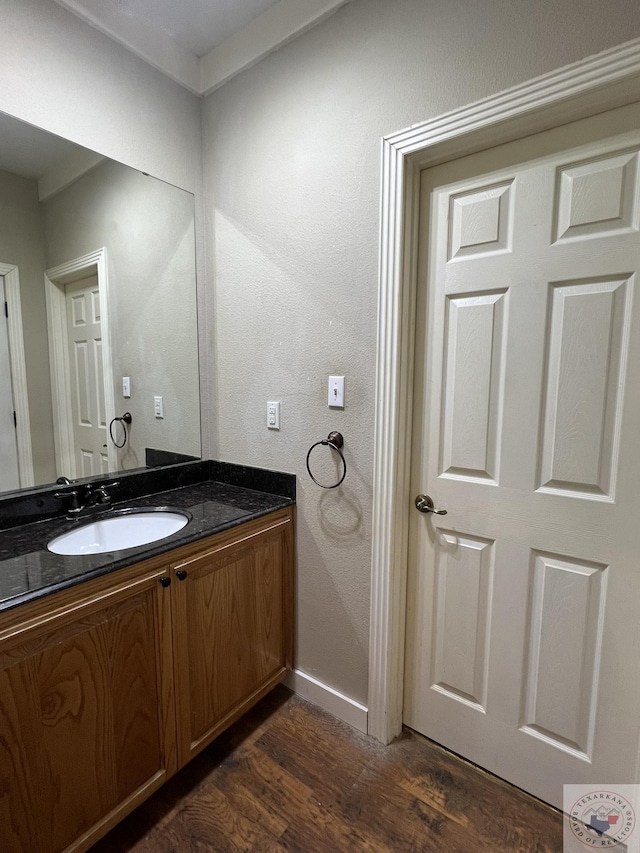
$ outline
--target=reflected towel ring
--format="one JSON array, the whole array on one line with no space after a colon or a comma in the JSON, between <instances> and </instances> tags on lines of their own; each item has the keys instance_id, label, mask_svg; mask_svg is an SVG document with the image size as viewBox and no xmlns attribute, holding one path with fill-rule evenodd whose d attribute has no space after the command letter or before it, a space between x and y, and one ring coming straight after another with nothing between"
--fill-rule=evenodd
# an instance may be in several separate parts
<instances>
[{"instance_id":1,"label":"reflected towel ring","mask_svg":"<svg viewBox=\"0 0 640 853\"><path fill-rule=\"evenodd\" d=\"M128 436L126 424L132 424L132 415L126 411L122 417L114 417L111 421L109 427L109 433L112 443L119 449L125 446ZM115 422L120 422L124 431L124 435L123 440L120 444L114 439L113 426Z\"/></svg>"},{"instance_id":2,"label":"reflected towel ring","mask_svg":"<svg viewBox=\"0 0 640 853\"><path fill-rule=\"evenodd\" d=\"M331 489L336 488L342 484L346 476L347 468L346 461L342 452L342 448L344 444L344 440L342 434L336 431L331 431L327 438L317 442L311 446L307 454L306 461L307 470L314 483L324 489ZM336 484L326 485L317 480L311 471L309 463L310 456L314 448L320 445L328 446L333 450L338 453L342 461L343 467L342 475Z\"/></svg>"}]
</instances>

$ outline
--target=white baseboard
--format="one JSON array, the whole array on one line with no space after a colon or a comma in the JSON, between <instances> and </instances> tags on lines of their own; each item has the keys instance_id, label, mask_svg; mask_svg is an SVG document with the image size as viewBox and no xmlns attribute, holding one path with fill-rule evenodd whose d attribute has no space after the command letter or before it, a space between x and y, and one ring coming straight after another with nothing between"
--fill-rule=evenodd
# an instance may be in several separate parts
<instances>
[{"instance_id":1,"label":"white baseboard","mask_svg":"<svg viewBox=\"0 0 640 853\"><path fill-rule=\"evenodd\" d=\"M368 711L366 707L322 682L299 670L293 670L285 679L284 684L301 697L319 706L324 710L362 732L367 734L368 716Z\"/></svg>"}]
</instances>

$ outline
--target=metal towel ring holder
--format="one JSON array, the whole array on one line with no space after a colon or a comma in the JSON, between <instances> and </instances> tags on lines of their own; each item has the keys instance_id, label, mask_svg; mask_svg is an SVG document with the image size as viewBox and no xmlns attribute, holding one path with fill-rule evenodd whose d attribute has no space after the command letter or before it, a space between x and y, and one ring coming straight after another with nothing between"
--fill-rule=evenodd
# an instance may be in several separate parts
<instances>
[{"instance_id":1,"label":"metal towel ring holder","mask_svg":"<svg viewBox=\"0 0 640 853\"><path fill-rule=\"evenodd\" d=\"M336 431L331 431L327 438L317 442L311 446L307 454L306 461L307 470L314 483L324 489L331 489L336 488L342 484L346 476L347 468L346 461L342 452L342 448L344 444L344 440L342 434ZM342 475L336 484L326 485L318 481L311 471L309 463L310 456L314 448L320 445L328 446L333 450L338 453L341 459L343 467Z\"/></svg>"},{"instance_id":2,"label":"metal towel ring holder","mask_svg":"<svg viewBox=\"0 0 640 853\"><path fill-rule=\"evenodd\" d=\"M128 436L127 429L127 424L132 424L132 415L126 411L122 417L114 417L109 424L109 433L112 443L118 448L124 447L127 441ZM121 424L123 431L123 438L122 443L119 443L115 440L113 428L116 421Z\"/></svg>"}]
</instances>

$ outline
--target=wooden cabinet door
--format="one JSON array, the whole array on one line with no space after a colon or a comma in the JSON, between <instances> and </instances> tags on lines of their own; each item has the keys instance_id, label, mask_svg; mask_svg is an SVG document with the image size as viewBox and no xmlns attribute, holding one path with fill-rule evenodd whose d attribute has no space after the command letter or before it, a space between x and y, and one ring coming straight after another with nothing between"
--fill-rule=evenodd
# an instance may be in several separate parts
<instances>
[{"instance_id":1,"label":"wooden cabinet door","mask_svg":"<svg viewBox=\"0 0 640 853\"><path fill-rule=\"evenodd\" d=\"M292 512L287 510L245 525L231 537L219 539L207 551L172 567L174 580L172 586L174 629L178 753L179 767L184 764L283 678L291 664L291 636Z\"/></svg>"},{"instance_id":2,"label":"wooden cabinet door","mask_svg":"<svg viewBox=\"0 0 640 853\"><path fill-rule=\"evenodd\" d=\"M172 673L170 589L162 587L158 579L167 572L161 570L108 588L108 578L79 586L76 601L63 592L65 606L0 630L0 846L3 853L52 853L84 850L154 790L176 769L175 724ZM30 604L22 610L28 617Z\"/></svg>"}]
</instances>

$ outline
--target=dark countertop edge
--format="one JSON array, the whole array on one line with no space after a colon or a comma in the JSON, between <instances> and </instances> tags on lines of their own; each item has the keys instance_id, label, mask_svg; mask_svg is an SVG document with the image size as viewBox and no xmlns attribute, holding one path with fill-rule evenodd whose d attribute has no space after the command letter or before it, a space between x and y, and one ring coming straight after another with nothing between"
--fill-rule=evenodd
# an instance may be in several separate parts
<instances>
[{"instance_id":1,"label":"dark countertop edge","mask_svg":"<svg viewBox=\"0 0 640 853\"><path fill-rule=\"evenodd\" d=\"M209 460L209 479L240 487L285 497L295 502L296 498L296 475L294 474L215 460Z\"/></svg>"},{"instance_id":2,"label":"dark countertop edge","mask_svg":"<svg viewBox=\"0 0 640 853\"><path fill-rule=\"evenodd\" d=\"M294 500L283 497L281 505L253 511L246 516L223 522L210 529L197 531L185 535L177 542L168 543L164 540L146 545L139 546L135 549L136 553L128 555L111 563L38 589L19 594L0 602L0 614L59 592L115 572L165 553L169 553L197 541L205 539L253 520L276 512L294 504Z\"/></svg>"},{"instance_id":3,"label":"dark countertop edge","mask_svg":"<svg viewBox=\"0 0 640 853\"><path fill-rule=\"evenodd\" d=\"M196 462L185 462L154 468L141 468L118 472L105 476L78 479L68 486L49 484L0 495L0 532L24 525L56 517L65 518L63 502L55 496L69 491L78 483L110 484L118 480L117 491L113 491L114 503L120 504L125 501L156 494L167 490L209 481L213 481L296 500L296 475L288 473L214 460L200 460Z\"/></svg>"}]
</instances>

